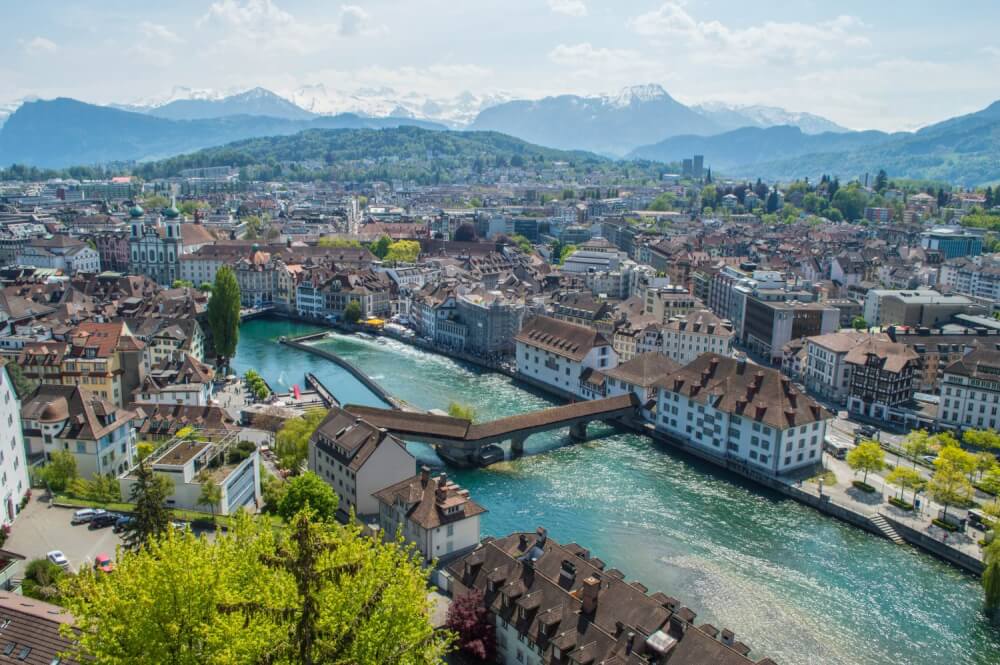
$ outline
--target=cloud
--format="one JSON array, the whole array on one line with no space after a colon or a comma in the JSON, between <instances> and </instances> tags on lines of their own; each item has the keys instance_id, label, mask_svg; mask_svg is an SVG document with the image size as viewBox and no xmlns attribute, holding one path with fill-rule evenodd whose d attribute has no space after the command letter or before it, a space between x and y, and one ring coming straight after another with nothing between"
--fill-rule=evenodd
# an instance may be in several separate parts
<instances>
[{"instance_id":1,"label":"cloud","mask_svg":"<svg viewBox=\"0 0 1000 665\"><path fill-rule=\"evenodd\" d=\"M19 43L28 55L40 55L52 53L58 50L57 44L50 40L41 36L37 36L29 40L19 40Z\"/></svg>"},{"instance_id":2,"label":"cloud","mask_svg":"<svg viewBox=\"0 0 1000 665\"><path fill-rule=\"evenodd\" d=\"M637 16L628 21L628 26L636 33L654 41L686 49L693 59L729 66L789 65L798 66L831 61L841 53L869 45L869 41L861 32L866 26L856 17L844 15L829 20L812 23L767 21L758 25L739 28L730 27L717 20L701 21L692 16L679 2L666 2L657 9Z\"/></svg>"},{"instance_id":3,"label":"cloud","mask_svg":"<svg viewBox=\"0 0 1000 665\"><path fill-rule=\"evenodd\" d=\"M144 21L139 24L139 29L142 35L148 39L171 43L178 43L182 41L180 37L165 26L147 21Z\"/></svg>"},{"instance_id":4,"label":"cloud","mask_svg":"<svg viewBox=\"0 0 1000 665\"><path fill-rule=\"evenodd\" d=\"M988 56L993 57L1000 57L1000 47L994 46L985 46L980 49L980 52Z\"/></svg>"},{"instance_id":5,"label":"cloud","mask_svg":"<svg viewBox=\"0 0 1000 665\"><path fill-rule=\"evenodd\" d=\"M663 67L645 57L637 50L600 47L596 47L588 42L570 45L559 44L549 52L548 57L551 62L572 69L572 76L579 79L585 78L604 79L613 85L630 84L640 80L664 78Z\"/></svg>"},{"instance_id":6,"label":"cloud","mask_svg":"<svg viewBox=\"0 0 1000 665\"><path fill-rule=\"evenodd\" d=\"M350 37L361 35L370 36L384 32L386 30L385 26L377 26L373 24L369 13L359 6L353 5L342 5L341 9L338 32L341 36Z\"/></svg>"},{"instance_id":7,"label":"cloud","mask_svg":"<svg viewBox=\"0 0 1000 665\"><path fill-rule=\"evenodd\" d=\"M582 17L587 16L588 12L587 8L582 0L548 0L548 5L551 11L557 13L577 17Z\"/></svg>"}]
</instances>

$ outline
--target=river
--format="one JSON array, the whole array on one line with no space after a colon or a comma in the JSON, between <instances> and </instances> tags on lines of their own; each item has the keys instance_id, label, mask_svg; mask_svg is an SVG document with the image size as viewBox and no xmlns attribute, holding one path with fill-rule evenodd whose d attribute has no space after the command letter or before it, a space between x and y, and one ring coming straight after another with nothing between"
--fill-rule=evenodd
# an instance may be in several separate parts
<instances>
[{"instance_id":1,"label":"river","mask_svg":"<svg viewBox=\"0 0 1000 665\"><path fill-rule=\"evenodd\" d=\"M708 465L657 445L647 438L607 430L607 436L571 446L566 430L535 435L526 441L526 457L484 469L448 472L490 511L483 517L483 535L503 535L544 525L559 542L578 542L631 579L675 597L698 613L697 621L730 628L751 647L754 660L769 656L782 665L914 664L919 665L1000 664L1000 631L991 627L981 611L982 595L978 580L909 547L896 546ZM475 407L478 419L486 420L553 405L552 400L521 387L505 376L486 372L399 343L336 335L318 343L350 360L396 396L419 407L445 409L452 400ZM261 319L244 323L233 367L240 374L253 367L277 390L302 383L304 373L311 370L344 403L383 404L342 368L312 355L274 343L278 336L308 333L310 326L281 320ZM420 461L440 464L430 447L409 444Z\"/></svg>"}]
</instances>

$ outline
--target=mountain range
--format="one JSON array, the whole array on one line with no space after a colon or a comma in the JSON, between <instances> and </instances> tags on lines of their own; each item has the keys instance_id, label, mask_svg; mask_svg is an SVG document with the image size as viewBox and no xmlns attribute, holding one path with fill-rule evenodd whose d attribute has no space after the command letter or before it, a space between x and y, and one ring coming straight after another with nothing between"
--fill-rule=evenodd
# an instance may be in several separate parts
<instances>
[{"instance_id":1,"label":"mountain range","mask_svg":"<svg viewBox=\"0 0 1000 665\"><path fill-rule=\"evenodd\" d=\"M717 173L743 177L781 179L828 174L849 178L884 169L892 176L944 180L967 186L1000 181L1000 102L978 112L950 119L913 132L850 131L820 116L764 106L731 106L715 103L687 106L656 85L631 86L616 94L593 96L564 95L528 100L462 94L446 101L402 94L383 88L333 95L320 85L301 89L289 100L260 87L230 95L209 90L175 89L168 97L116 107L93 105L65 98L20 103L0 129L0 164L18 163L46 167L154 160L254 137L291 135L309 129L416 127L435 130L459 127L469 131L496 131L548 148L588 151L606 156L672 163L699 153ZM361 104L366 113L329 112ZM448 123L428 120L430 115L449 116ZM7 107L0 106L0 122Z\"/></svg>"},{"instance_id":2,"label":"mountain range","mask_svg":"<svg viewBox=\"0 0 1000 665\"><path fill-rule=\"evenodd\" d=\"M347 113L299 120L257 115L235 115L202 117L195 119L170 119L149 114L93 105L66 98L24 103L9 117L0 130L0 164L16 163L52 168L113 162L145 161L163 158L252 137L295 134L308 129L374 129L407 125L437 130L446 128L441 124L407 118L369 118ZM192 108L188 106L176 111L180 115L192 115Z\"/></svg>"}]
</instances>

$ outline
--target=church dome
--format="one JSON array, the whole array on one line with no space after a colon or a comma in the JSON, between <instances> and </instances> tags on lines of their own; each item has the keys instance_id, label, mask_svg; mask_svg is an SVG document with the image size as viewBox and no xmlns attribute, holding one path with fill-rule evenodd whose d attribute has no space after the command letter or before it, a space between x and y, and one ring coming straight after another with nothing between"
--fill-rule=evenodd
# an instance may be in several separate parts
<instances>
[{"instance_id":1,"label":"church dome","mask_svg":"<svg viewBox=\"0 0 1000 665\"><path fill-rule=\"evenodd\" d=\"M173 205L163 210L163 215L168 218L174 219L180 216L180 211Z\"/></svg>"},{"instance_id":2,"label":"church dome","mask_svg":"<svg viewBox=\"0 0 1000 665\"><path fill-rule=\"evenodd\" d=\"M136 218L141 217L145 214L143 209L140 205L136 204L131 208L129 209L129 213L131 217Z\"/></svg>"}]
</instances>

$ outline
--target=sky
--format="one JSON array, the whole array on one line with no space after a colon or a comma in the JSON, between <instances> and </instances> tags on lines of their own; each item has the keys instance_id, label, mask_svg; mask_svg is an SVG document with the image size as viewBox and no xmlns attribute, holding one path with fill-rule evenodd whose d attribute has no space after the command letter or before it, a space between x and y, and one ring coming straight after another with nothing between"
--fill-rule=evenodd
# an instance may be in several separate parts
<instances>
[{"instance_id":1,"label":"sky","mask_svg":"<svg viewBox=\"0 0 1000 665\"><path fill-rule=\"evenodd\" d=\"M718 101L776 106L818 114L855 129L907 130L984 107L1000 98L1000 3L990 0L779 1L711 0L352 0L348 3L301 0L172 0L168 2L35 0L31 2L0 0L6 38L0 41L0 103L25 98L66 96L96 103L125 103L166 96L176 86L236 91L260 85L286 96L301 86L321 84L332 90L387 88L434 97L453 97L464 91L535 98L556 94L599 94L638 84L658 83L683 103Z\"/></svg>"}]
</instances>

